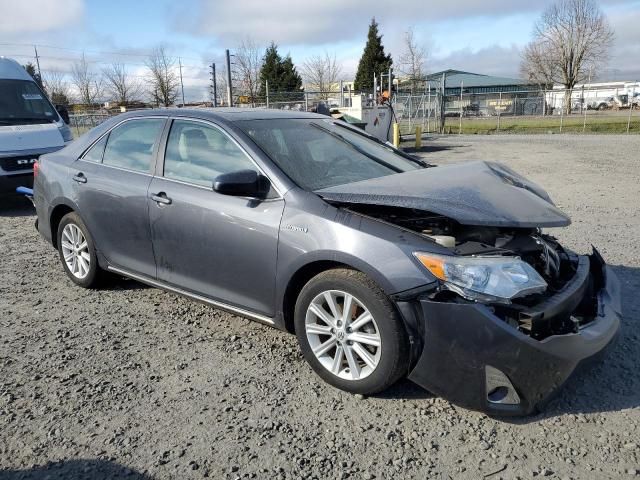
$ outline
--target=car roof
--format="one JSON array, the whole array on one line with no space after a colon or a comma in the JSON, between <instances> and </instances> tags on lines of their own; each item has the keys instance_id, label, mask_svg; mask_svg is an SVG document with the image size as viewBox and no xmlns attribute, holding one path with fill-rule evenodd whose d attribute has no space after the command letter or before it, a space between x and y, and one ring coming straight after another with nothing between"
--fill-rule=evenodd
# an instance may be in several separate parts
<instances>
[{"instance_id":1,"label":"car roof","mask_svg":"<svg viewBox=\"0 0 640 480\"><path fill-rule=\"evenodd\" d=\"M18 62L10 58L0 56L0 79L22 80L31 81L33 82L34 80Z\"/></svg>"},{"instance_id":2,"label":"car roof","mask_svg":"<svg viewBox=\"0 0 640 480\"><path fill-rule=\"evenodd\" d=\"M326 119L327 117L319 114L297 111L293 111L259 108L250 108L216 107L214 108L199 108L195 109L183 108L169 108L142 110L122 114L119 118L130 117L141 117L163 115L179 117L188 117L213 120L219 121L225 123L233 123L237 121L252 120L296 119Z\"/></svg>"}]
</instances>

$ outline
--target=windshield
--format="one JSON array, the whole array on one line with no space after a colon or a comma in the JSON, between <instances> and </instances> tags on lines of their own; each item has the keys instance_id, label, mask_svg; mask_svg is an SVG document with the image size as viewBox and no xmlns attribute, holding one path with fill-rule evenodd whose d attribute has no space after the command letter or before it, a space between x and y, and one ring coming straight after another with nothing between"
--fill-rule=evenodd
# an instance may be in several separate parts
<instances>
[{"instance_id":1,"label":"windshield","mask_svg":"<svg viewBox=\"0 0 640 480\"><path fill-rule=\"evenodd\" d=\"M338 125L334 119L270 119L260 120L240 121L236 123L296 184L305 189L313 191L333 186L380 177L422 168L419 163L396 153L393 149Z\"/></svg>"},{"instance_id":2,"label":"windshield","mask_svg":"<svg viewBox=\"0 0 640 480\"><path fill-rule=\"evenodd\" d=\"M32 81L8 79L0 79L0 125L11 125L45 123L55 122L58 118L57 114L48 100L36 84Z\"/></svg>"}]
</instances>

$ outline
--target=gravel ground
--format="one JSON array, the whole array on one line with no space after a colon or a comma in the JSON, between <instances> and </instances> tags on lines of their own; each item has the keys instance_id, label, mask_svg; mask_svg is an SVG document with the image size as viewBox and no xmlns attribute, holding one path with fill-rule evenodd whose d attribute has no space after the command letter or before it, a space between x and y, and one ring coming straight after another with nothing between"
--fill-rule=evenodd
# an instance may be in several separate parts
<instances>
[{"instance_id":1,"label":"gravel ground","mask_svg":"<svg viewBox=\"0 0 640 480\"><path fill-rule=\"evenodd\" d=\"M25 202L4 203L0 212L0 479L111 478L432 478L619 478L640 475L640 336L638 332L640 269L637 240L640 236L638 204L640 197L640 137L554 136L453 136L428 140L424 155L434 164L476 159L499 160L546 186L558 204L573 217L574 225L556 234L569 246L585 252L592 241L615 268L623 284L624 328L619 342L603 362L575 376L542 415L514 420L497 419L456 407L405 381L378 397L366 398L345 394L320 382L303 360L293 336L127 280L117 280L106 290L88 291L75 287L64 275L55 252L35 233L33 211Z\"/></svg>"}]
</instances>

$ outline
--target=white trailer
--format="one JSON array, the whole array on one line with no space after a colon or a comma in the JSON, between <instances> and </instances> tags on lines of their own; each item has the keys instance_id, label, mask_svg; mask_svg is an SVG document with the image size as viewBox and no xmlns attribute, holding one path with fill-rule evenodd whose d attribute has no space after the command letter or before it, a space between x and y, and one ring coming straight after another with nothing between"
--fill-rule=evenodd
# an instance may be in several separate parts
<instances>
[{"instance_id":1,"label":"white trailer","mask_svg":"<svg viewBox=\"0 0 640 480\"><path fill-rule=\"evenodd\" d=\"M618 81L620 82L606 82L582 84L576 85L571 92L571 106L572 110L579 110L585 108L595 110L602 110L614 108L628 108L633 104L635 109L640 107L640 82ZM565 91L564 86L556 85L553 90L546 92L546 98L547 106L553 109L554 113L560 113L565 100Z\"/></svg>"}]
</instances>

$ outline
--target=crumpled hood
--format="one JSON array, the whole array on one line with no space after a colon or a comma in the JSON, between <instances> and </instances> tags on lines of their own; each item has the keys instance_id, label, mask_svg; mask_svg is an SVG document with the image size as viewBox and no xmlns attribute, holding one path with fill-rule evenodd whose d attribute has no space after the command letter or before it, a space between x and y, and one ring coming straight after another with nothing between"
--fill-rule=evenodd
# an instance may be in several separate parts
<instances>
[{"instance_id":1,"label":"crumpled hood","mask_svg":"<svg viewBox=\"0 0 640 480\"><path fill-rule=\"evenodd\" d=\"M529 181L504 165L492 162L477 161L468 163L428 168L322 189L314 192L326 200L343 203L393 206L423 210L448 217L464 225L473 225L526 228L567 226L571 223L570 218L555 206L547 193L534 183Z\"/></svg>"}]
</instances>

